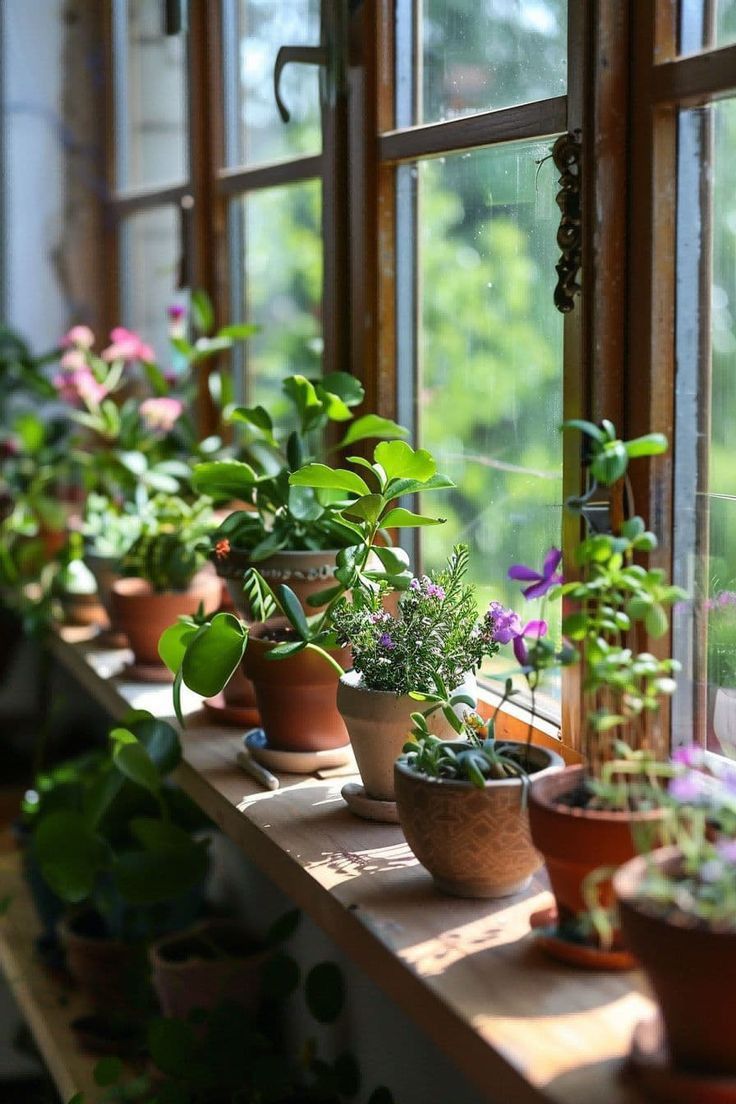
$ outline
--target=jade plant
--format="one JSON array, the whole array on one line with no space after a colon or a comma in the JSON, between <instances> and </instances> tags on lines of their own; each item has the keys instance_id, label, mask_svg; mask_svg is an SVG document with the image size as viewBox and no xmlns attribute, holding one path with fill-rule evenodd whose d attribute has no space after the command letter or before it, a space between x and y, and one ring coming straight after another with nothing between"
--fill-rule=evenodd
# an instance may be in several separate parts
<instances>
[{"instance_id":1,"label":"jade plant","mask_svg":"<svg viewBox=\"0 0 736 1104\"><path fill-rule=\"evenodd\" d=\"M281 583L275 593L255 569L251 569L246 583L264 621L278 611L289 621L291 637L270 649L269 658L275 660L292 656L307 648L317 652L341 675L343 670L328 650L337 644L332 623L334 610L348 592L374 591L383 585L399 591L408 588L412 579L405 550L391 546L388 530L440 524L443 519L416 514L394 503L399 496L453 486L451 481L437 473L435 460L425 449L413 450L405 441L382 441L375 447L373 463L357 457L351 461L362 473L346 468L335 469L313 461L290 475L290 486L341 496L336 515L351 541L337 553L335 583L308 600L310 605L325 607L309 618L291 588ZM247 647L248 625L231 614L219 613L202 623L184 619L164 632L159 645L161 657L175 674L174 701L178 718L183 722L180 705L181 683L207 698L221 692L238 666Z\"/></svg>"},{"instance_id":2,"label":"jade plant","mask_svg":"<svg viewBox=\"0 0 736 1104\"><path fill-rule=\"evenodd\" d=\"M247 502L249 509L233 511L212 537L218 557L224 557L231 546L248 551L249 559L255 564L280 551L328 550L346 547L352 543L352 532L341 517L336 496L320 495L312 488L290 482L290 475L314 459L323 445L324 432L332 425L348 425L346 430L331 452L371 438L402 438L408 431L390 420L370 413L354 419L353 409L364 400L364 389L358 380L345 372L336 372L312 381L298 374L284 379L281 390L289 408L289 429L279 430L264 406L233 408L228 419L243 430L245 437L240 447L252 462L232 459L216 460L195 465L192 483L197 490L214 498Z\"/></svg>"},{"instance_id":3,"label":"jade plant","mask_svg":"<svg viewBox=\"0 0 736 1104\"><path fill-rule=\"evenodd\" d=\"M147 581L156 593L185 590L206 561L210 534L214 525L210 499L201 497L191 504L179 496L157 495L148 502L142 518L142 531L123 556L122 565L125 574L134 575Z\"/></svg>"},{"instance_id":4,"label":"jade plant","mask_svg":"<svg viewBox=\"0 0 736 1104\"><path fill-rule=\"evenodd\" d=\"M192 832L206 823L197 809L167 780L182 758L178 736L171 726L140 710L129 717L126 725L111 729L108 749L70 766L61 784L46 785L42 775L37 789L25 795L25 817L32 834L32 854L40 873L50 889L69 906L86 906L97 917L106 935L127 940L151 938L193 918L208 865L207 843L193 838Z\"/></svg>"}]
</instances>

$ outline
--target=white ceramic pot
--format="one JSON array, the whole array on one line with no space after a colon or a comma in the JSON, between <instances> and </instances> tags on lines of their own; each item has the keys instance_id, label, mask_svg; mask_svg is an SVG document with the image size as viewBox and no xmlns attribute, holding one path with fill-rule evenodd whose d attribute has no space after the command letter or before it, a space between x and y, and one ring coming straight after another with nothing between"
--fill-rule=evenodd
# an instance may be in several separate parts
<instances>
[{"instance_id":1,"label":"white ceramic pot","mask_svg":"<svg viewBox=\"0 0 736 1104\"><path fill-rule=\"evenodd\" d=\"M365 789L369 796L381 800L394 800L394 763L410 736L412 727L411 713L423 711L427 706L407 695L397 695L390 691L372 690L363 685L362 675L350 670L339 681L337 693L337 705L348 731ZM443 739L454 739L458 736L440 709L436 710L428 719L428 727L432 733ZM459 689L476 700L476 676L469 674ZM461 704L455 708L460 717L469 709Z\"/></svg>"}]
</instances>

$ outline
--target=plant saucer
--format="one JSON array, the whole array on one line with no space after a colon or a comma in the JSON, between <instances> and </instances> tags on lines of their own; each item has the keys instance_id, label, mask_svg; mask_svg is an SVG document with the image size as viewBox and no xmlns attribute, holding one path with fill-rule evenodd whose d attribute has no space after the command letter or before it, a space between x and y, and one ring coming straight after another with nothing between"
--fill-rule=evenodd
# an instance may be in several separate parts
<instances>
[{"instance_id":1,"label":"plant saucer","mask_svg":"<svg viewBox=\"0 0 736 1104\"><path fill-rule=\"evenodd\" d=\"M363 785L353 782L348 782L341 788L341 794L351 812L355 815L363 819L395 824L400 823L396 801L378 799L370 796Z\"/></svg>"},{"instance_id":2,"label":"plant saucer","mask_svg":"<svg viewBox=\"0 0 736 1104\"><path fill-rule=\"evenodd\" d=\"M125 633L117 630L102 628L96 638L96 643L105 648L114 649L127 649L130 645L127 637Z\"/></svg>"},{"instance_id":3,"label":"plant saucer","mask_svg":"<svg viewBox=\"0 0 736 1104\"><path fill-rule=\"evenodd\" d=\"M265 731L260 728L254 728L244 736L244 744L254 759L262 765L272 770L300 774L312 774L319 770L343 766L350 758L352 749L349 743L341 747L318 750L300 751L270 747Z\"/></svg>"},{"instance_id":4,"label":"plant saucer","mask_svg":"<svg viewBox=\"0 0 736 1104\"><path fill-rule=\"evenodd\" d=\"M679 1070L672 1064L660 1015L656 1013L640 1022L635 1029L625 1073L629 1080L639 1088L647 1099L665 1104L736 1104L736 1078L727 1076L715 1076L697 1072Z\"/></svg>"},{"instance_id":5,"label":"plant saucer","mask_svg":"<svg viewBox=\"0 0 736 1104\"><path fill-rule=\"evenodd\" d=\"M557 909L553 906L533 912L530 918L530 925L535 934L535 942L545 953L556 960L582 969L608 971L623 971L635 968L639 964L629 951L622 949L605 950L586 941L574 925L559 926Z\"/></svg>"},{"instance_id":6,"label":"plant saucer","mask_svg":"<svg viewBox=\"0 0 736 1104\"><path fill-rule=\"evenodd\" d=\"M174 676L164 664L140 664L134 662L119 672L121 678L128 680L150 683L157 683L164 684L173 682Z\"/></svg>"},{"instance_id":7,"label":"plant saucer","mask_svg":"<svg viewBox=\"0 0 736 1104\"><path fill-rule=\"evenodd\" d=\"M223 724L244 728L250 728L258 724L260 719L256 706L243 706L226 702L222 693L203 701L203 706L207 712L211 714L214 719Z\"/></svg>"}]
</instances>

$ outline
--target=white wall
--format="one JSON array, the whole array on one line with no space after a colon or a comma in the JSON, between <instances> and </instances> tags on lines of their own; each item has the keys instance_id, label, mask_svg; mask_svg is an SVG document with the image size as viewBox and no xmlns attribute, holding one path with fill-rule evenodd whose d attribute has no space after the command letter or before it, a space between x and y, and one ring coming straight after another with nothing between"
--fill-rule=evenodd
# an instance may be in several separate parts
<instances>
[{"instance_id":1,"label":"white wall","mask_svg":"<svg viewBox=\"0 0 736 1104\"><path fill-rule=\"evenodd\" d=\"M64 187L63 156L65 133L58 109L61 102L62 22L63 0L2 0L2 118L4 153L3 203L5 248L3 284L6 292L2 318L30 339L31 347L38 351L53 346L68 322L63 292L54 266L53 251L60 241L63 229Z\"/></svg>"}]
</instances>

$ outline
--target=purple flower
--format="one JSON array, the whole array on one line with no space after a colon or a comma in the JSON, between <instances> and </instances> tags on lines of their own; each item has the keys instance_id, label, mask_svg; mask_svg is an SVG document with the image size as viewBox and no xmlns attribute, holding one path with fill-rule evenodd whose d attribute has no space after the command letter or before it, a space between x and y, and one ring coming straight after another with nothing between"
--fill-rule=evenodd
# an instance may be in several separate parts
<instances>
[{"instance_id":1,"label":"purple flower","mask_svg":"<svg viewBox=\"0 0 736 1104\"><path fill-rule=\"evenodd\" d=\"M669 794L674 800L684 804L689 804L698 801L707 794L708 785L704 775L697 771L691 771L686 774L672 779L669 785Z\"/></svg>"},{"instance_id":2,"label":"purple flower","mask_svg":"<svg viewBox=\"0 0 736 1104\"><path fill-rule=\"evenodd\" d=\"M389 633L385 632L387 633L383 633L379 639L379 645L387 650L393 650L396 646Z\"/></svg>"},{"instance_id":3,"label":"purple flower","mask_svg":"<svg viewBox=\"0 0 736 1104\"><path fill-rule=\"evenodd\" d=\"M186 308L179 304L171 304L167 309L168 318L172 321L179 321L186 315Z\"/></svg>"},{"instance_id":4,"label":"purple flower","mask_svg":"<svg viewBox=\"0 0 736 1104\"><path fill-rule=\"evenodd\" d=\"M736 840L721 840L716 843L716 850L720 858L726 862L736 864Z\"/></svg>"},{"instance_id":5,"label":"purple flower","mask_svg":"<svg viewBox=\"0 0 736 1104\"><path fill-rule=\"evenodd\" d=\"M690 768L696 768L702 765L704 758L704 752L702 748L693 745L677 748L672 754L671 759L674 764L681 765Z\"/></svg>"},{"instance_id":6,"label":"purple flower","mask_svg":"<svg viewBox=\"0 0 736 1104\"><path fill-rule=\"evenodd\" d=\"M523 589L522 593L527 599L531 599L543 596L555 585L563 582L562 574L555 573L562 557L561 551L553 546L547 553L544 560L541 573L521 564L513 564L508 571L508 578L517 581L529 582L531 585Z\"/></svg>"},{"instance_id":7,"label":"purple flower","mask_svg":"<svg viewBox=\"0 0 736 1104\"><path fill-rule=\"evenodd\" d=\"M421 589L421 585L419 579L413 577L410 583L410 589L416 592Z\"/></svg>"},{"instance_id":8,"label":"purple flower","mask_svg":"<svg viewBox=\"0 0 736 1104\"><path fill-rule=\"evenodd\" d=\"M527 666L528 662L528 651L525 642L525 637L535 641L546 635L548 628L547 622L543 620L532 620L527 623L518 635L514 638L513 645L514 654L518 663L523 667Z\"/></svg>"},{"instance_id":9,"label":"purple flower","mask_svg":"<svg viewBox=\"0 0 736 1104\"><path fill-rule=\"evenodd\" d=\"M441 600L445 598L445 590L441 585L435 584L430 582L427 586L426 593L428 597L437 598Z\"/></svg>"},{"instance_id":10,"label":"purple flower","mask_svg":"<svg viewBox=\"0 0 736 1104\"><path fill-rule=\"evenodd\" d=\"M513 609L504 607L501 603L494 601L490 604L485 618L492 624L492 642L500 644L507 644L520 635L522 631L520 619Z\"/></svg>"}]
</instances>

